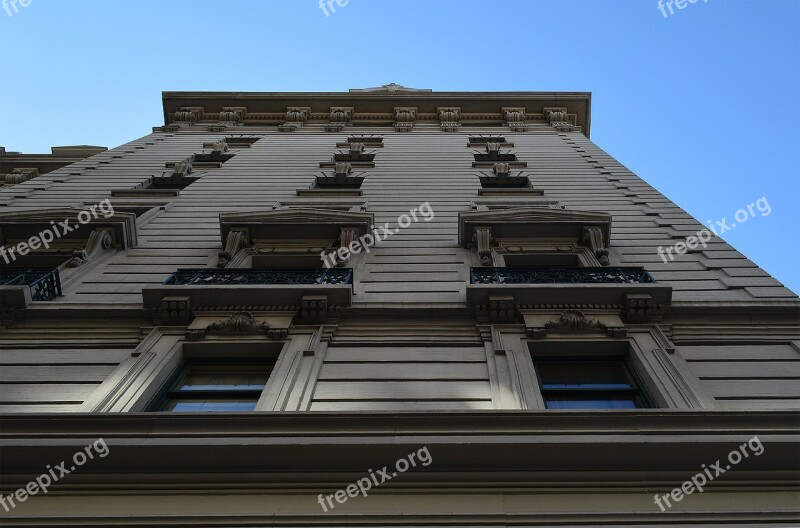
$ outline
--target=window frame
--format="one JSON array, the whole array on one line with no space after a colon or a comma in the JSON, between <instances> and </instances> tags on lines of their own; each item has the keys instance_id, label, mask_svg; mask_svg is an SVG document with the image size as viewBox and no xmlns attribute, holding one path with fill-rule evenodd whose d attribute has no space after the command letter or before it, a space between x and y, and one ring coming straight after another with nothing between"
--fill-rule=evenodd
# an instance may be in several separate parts
<instances>
[{"instance_id":1,"label":"window frame","mask_svg":"<svg viewBox=\"0 0 800 528\"><path fill-rule=\"evenodd\" d=\"M576 401L578 395L585 395L584 399L588 401L600 401L617 399L612 397L606 398L602 396L629 396L621 399L634 401L635 407L631 410L653 408L653 407L637 376L627 361L627 357L611 356L601 356L593 357L568 355L563 357L544 355L535 360L531 354L539 390L547 410L555 410L547 406L549 401L554 395L563 395L565 401ZM623 375L627 380L628 388L546 388L538 365L543 363L558 364L568 369L570 364L587 363L617 363L621 368ZM585 408L575 408L575 410L628 410L625 408L618 408L610 407L596 408L589 407Z\"/></svg>"},{"instance_id":2,"label":"window frame","mask_svg":"<svg viewBox=\"0 0 800 528\"><path fill-rule=\"evenodd\" d=\"M148 412L180 413L185 412L196 412L200 413L213 412L252 412L256 410L259 401L266 390L278 359L230 358L200 359L188 357L184 357L170 379L161 392L160 396L152 401L148 408ZM226 367L245 366L262 366L268 368L267 377L261 390L238 390L234 389L206 390L181 390L180 386L190 373L192 368L198 366L202 367L215 366ZM238 400L252 400L254 408L247 411L176 411L165 408L174 400L201 400L201 399Z\"/></svg>"}]
</instances>

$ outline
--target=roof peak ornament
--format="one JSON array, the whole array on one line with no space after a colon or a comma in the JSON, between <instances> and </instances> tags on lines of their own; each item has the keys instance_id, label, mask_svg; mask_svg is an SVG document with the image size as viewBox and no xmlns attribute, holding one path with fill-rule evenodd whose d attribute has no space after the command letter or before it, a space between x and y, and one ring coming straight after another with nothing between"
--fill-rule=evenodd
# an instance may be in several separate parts
<instances>
[{"instance_id":1,"label":"roof peak ornament","mask_svg":"<svg viewBox=\"0 0 800 528\"><path fill-rule=\"evenodd\" d=\"M378 87L364 88L363 89L357 88L352 88L348 91L351 93L382 92L395 93L429 93L433 91L430 89L421 89L405 87L396 83L390 83Z\"/></svg>"}]
</instances>

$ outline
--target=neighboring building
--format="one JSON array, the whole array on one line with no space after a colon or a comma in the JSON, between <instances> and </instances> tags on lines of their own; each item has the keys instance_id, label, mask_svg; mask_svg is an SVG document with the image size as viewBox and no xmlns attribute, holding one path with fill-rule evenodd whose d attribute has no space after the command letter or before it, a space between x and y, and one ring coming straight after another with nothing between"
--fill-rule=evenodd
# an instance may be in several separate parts
<instances>
[{"instance_id":1,"label":"neighboring building","mask_svg":"<svg viewBox=\"0 0 800 528\"><path fill-rule=\"evenodd\" d=\"M590 141L590 93L435 92L392 85L346 93L163 93L165 124L146 137L0 190L0 340L0 489L3 526L695 526L796 527L800 514L800 300L782 285ZM44 495L33 479L42 474L55 481ZM762 215L770 205L755 198L749 213ZM359 483L369 496L343 500ZM704 492L682 484L694 477Z\"/></svg>"},{"instance_id":2,"label":"neighboring building","mask_svg":"<svg viewBox=\"0 0 800 528\"><path fill-rule=\"evenodd\" d=\"M73 146L51 147L51 154L28 154L6 151L4 147L0 146L0 186L17 184L47 173L108 150L104 147L80 145L81 146Z\"/></svg>"}]
</instances>

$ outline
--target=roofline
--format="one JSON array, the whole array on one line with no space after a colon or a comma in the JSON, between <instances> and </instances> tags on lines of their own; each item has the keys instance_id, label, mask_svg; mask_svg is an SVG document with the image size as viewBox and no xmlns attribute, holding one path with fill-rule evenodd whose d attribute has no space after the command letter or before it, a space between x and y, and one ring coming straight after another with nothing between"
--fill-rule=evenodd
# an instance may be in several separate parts
<instances>
[{"instance_id":1,"label":"roofline","mask_svg":"<svg viewBox=\"0 0 800 528\"><path fill-rule=\"evenodd\" d=\"M494 125L502 122L502 107L525 107L528 119L541 120L542 107L566 107L569 114L573 114L583 134L589 137L591 118L591 92L519 91L447 91L439 92L403 89L393 91L385 89L370 89L366 91L332 92L233 92L211 91L162 91L164 123L170 124L170 115L182 107L202 108L211 115L226 106L245 108L248 114L259 114L263 119L257 124L278 124L279 114L286 113L286 107L308 107L312 114L328 113L330 105L353 106L355 114L392 114L394 106L418 106L420 114L435 112L437 106L461 106L465 114L485 114L481 119L481 124ZM367 106L359 109L359 103Z\"/></svg>"}]
</instances>

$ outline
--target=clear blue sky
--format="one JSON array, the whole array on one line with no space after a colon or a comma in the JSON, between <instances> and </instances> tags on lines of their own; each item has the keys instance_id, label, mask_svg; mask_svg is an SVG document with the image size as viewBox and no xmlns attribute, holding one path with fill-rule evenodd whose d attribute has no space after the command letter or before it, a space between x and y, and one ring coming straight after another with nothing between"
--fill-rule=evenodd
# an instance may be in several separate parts
<instances>
[{"instance_id":1,"label":"clear blue sky","mask_svg":"<svg viewBox=\"0 0 800 528\"><path fill-rule=\"evenodd\" d=\"M800 0L699 0L665 18L655 0L582 1L492 0L351 0L326 17L316 0L33 0L11 16L0 9L0 145L22 152L47 152L52 145L91 144L113 147L146 134L162 121L161 90L300 91L341 91L391 82L436 90L476 90L591 91L593 95L592 140L701 221L731 219L735 211L764 196L773 210L769 216L755 216L722 237L795 291L800 292L798 216L798 69Z\"/></svg>"}]
</instances>

